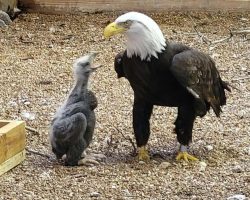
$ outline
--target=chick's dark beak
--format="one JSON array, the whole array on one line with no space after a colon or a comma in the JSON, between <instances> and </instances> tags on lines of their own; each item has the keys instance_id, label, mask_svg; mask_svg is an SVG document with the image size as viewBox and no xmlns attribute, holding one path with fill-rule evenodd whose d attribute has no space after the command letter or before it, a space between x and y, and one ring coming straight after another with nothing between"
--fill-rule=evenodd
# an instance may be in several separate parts
<instances>
[{"instance_id":1,"label":"chick's dark beak","mask_svg":"<svg viewBox=\"0 0 250 200\"><path fill-rule=\"evenodd\" d=\"M103 66L101 65L96 65L98 66L91 67L92 72L93 71L95 71L99 68Z\"/></svg>"},{"instance_id":2,"label":"chick's dark beak","mask_svg":"<svg viewBox=\"0 0 250 200\"><path fill-rule=\"evenodd\" d=\"M98 52L94 52L90 53L90 55L91 69L90 67L91 71L92 72L97 71L95 70L99 68L103 66L99 64L100 65L93 65L93 63L95 58L98 54Z\"/></svg>"}]
</instances>

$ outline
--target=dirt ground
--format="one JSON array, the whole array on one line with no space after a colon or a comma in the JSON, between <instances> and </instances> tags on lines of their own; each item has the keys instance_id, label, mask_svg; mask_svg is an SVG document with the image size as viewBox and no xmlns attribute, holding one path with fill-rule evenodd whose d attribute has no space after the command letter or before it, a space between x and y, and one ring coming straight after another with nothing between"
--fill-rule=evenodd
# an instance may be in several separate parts
<instances>
[{"instance_id":1,"label":"dirt ground","mask_svg":"<svg viewBox=\"0 0 250 200\"><path fill-rule=\"evenodd\" d=\"M26 125L38 130L38 134L27 130L27 149L41 153L41 156L27 151L27 158L23 163L0 177L0 199L158 199L226 199L234 195L244 195L246 199L250 197L250 84L250 68L249 64L250 54L249 35L234 33L233 37L224 41L217 41L229 37L229 30L236 31L250 28L250 13L231 13L227 12L207 13L194 12L190 13L167 12L163 14L147 13L155 19L168 39L184 43L210 54L214 59L223 79L228 81L238 89L233 89L231 93L227 93L228 101L227 105L223 107L223 112L219 120L212 111L203 118L197 118L194 129L191 150L202 162L188 163L174 161L178 147L173 129L173 125L176 115L176 108L155 107L151 122L151 135L148 147L153 159L148 163L139 163L131 153L133 148L128 138L134 139L132 128L132 113L133 93L126 79L117 79L113 66L114 55L125 48L123 36L116 36L108 41L103 38L103 28L122 13L103 13L76 15L58 15L22 14L9 26L0 30L0 87L0 119L21 119L26 121ZM97 166L64 167L54 159L48 140L48 132L51 120L57 108L64 100L73 84L72 69L73 60L91 51L100 51L96 62L105 65L91 76L90 88L95 92L99 102L96 112L97 118L97 123L93 142L90 147L91 152L102 153L107 156L106 161ZM198 34L194 29L195 23L197 28Z\"/></svg>"}]
</instances>

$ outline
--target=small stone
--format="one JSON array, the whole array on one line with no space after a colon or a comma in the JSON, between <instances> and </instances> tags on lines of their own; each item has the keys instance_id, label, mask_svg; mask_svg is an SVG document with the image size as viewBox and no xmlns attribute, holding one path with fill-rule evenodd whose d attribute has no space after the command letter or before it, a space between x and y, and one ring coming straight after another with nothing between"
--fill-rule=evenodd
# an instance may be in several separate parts
<instances>
[{"instance_id":1,"label":"small stone","mask_svg":"<svg viewBox=\"0 0 250 200\"><path fill-rule=\"evenodd\" d=\"M28 101L24 102L24 105L28 105L32 104Z\"/></svg>"},{"instance_id":2,"label":"small stone","mask_svg":"<svg viewBox=\"0 0 250 200\"><path fill-rule=\"evenodd\" d=\"M243 171L241 167L242 166L237 165L233 167L232 172L237 173L241 173Z\"/></svg>"},{"instance_id":3,"label":"small stone","mask_svg":"<svg viewBox=\"0 0 250 200\"><path fill-rule=\"evenodd\" d=\"M35 118L35 114L24 111L21 113L21 114L23 118L27 119L28 120L34 120Z\"/></svg>"},{"instance_id":4,"label":"small stone","mask_svg":"<svg viewBox=\"0 0 250 200\"><path fill-rule=\"evenodd\" d=\"M237 58L238 57L235 53L234 55L233 53L232 58Z\"/></svg>"},{"instance_id":5,"label":"small stone","mask_svg":"<svg viewBox=\"0 0 250 200\"><path fill-rule=\"evenodd\" d=\"M164 169L166 169L170 167L171 165L171 163L167 162L162 162L159 166L159 168Z\"/></svg>"},{"instance_id":6,"label":"small stone","mask_svg":"<svg viewBox=\"0 0 250 200\"><path fill-rule=\"evenodd\" d=\"M213 150L213 146L211 145L206 145L205 147L207 151L209 151Z\"/></svg>"},{"instance_id":7,"label":"small stone","mask_svg":"<svg viewBox=\"0 0 250 200\"><path fill-rule=\"evenodd\" d=\"M56 30L54 27L50 27L49 30L49 31L53 33L57 31Z\"/></svg>"},{"instance_id":8,"label":"small stone","mask_svg":"<svg viewBox=\"0 0 250 200\"><path fill-rule=\"evenodd\" d=\"M9 25L12 21L9 16L6 12L0 10L0 19L7 25Z\"/></svg>"},{"instance_id":9,"label":"small stone","mask_svg":"<svg viewBox=\"0 0 250 200\"><path fill-rule=\"evenodd\" d=\"M50 180L51 178L50 173L52 172L50 171L45 171L39 175L40 178L44 180Z\"/></svg>"},{"instance_id":10,"label":"small stone","mask_svg":"<svg viewBox=\"0 0 250 200\"><path fill-rule=\"evenodd\" d=\"M232 196L227 198L227 200L246 200L246 196L245 195L237 194L238 195L234 195Z\"/></svg>"},{"instance_id":11,"label":"small stone","mask_svg":"<svg viewBox=\"0 0 250 200\"><path fill-rule=\"evenodd\" d=\"M0 29L2 27L6 27L7 26L4 21L0 19Z\"/></svg>"},{"instance_id":12,"label":"small stone","mask_svg":"<svg viewBox=\"0 0 250 200\"><path fill-rule=\"evenodd\" d=\"M91 194L90 192L90 197L99 197L100 195L100 193L96 192L92 192Z\"/></svg>"},{"instance_id":13,"label":"small stone","mask_svg":"<svg viewBox=\"0 0 250 200\"><path fill-rule=\"evenodd\" d=\"M158 164L158 161L156 160L152 160L152 163L157 164Z\"/></svg>"},{"instance_id":14,"label":"small stone","mask_svg":"<svg viewBox=\"0 0 250 200\"><path fill-rule=\"evenodd\" d=\"M220 57L220 54L214 53L210 56L213 58L218 57Z\"/></svg>"},{"instance_id":15,"label":"small stone","mask_svg":"<svg viewBox=\"0 0 250 200\"><path fill-rule=\"evenodd\" d=\"M9 104L7 105L14 107L18 106L18 105L15 101L11 101L7 103Z\"/></svg>"},{"instance_id":16,"label":"small stone","mask_svg":"<svg viewBox=\"0 0 250 200\"><path fill-rule=\"evenodd\" d=\"M246 117L247 115L247 111L243 110L239 110L236 114L238 116L242 119Z\"/></svg>"},{"instance_id":17,"label":"small stone","mask_svg":"<svg viewBox=\"0 0 250 200\"><path fill-rule=\"evenodd\" d=\"M123 192L125 196L131 196L131 194L128 189L126 189L121 192Z\"/></svg>"},{"instance_id":18,"label":"small stone","mask_svg":"<svg viewBox=\"0 0 250 200\"><path fill-rule=\"evenodd\" d=\"M199 171L205 171L206 170L207 164L203 161L202 161L199 163L200 167Z\"/></svg>"},{"instance_id":19,"label":"small stone","mask_svg":"<svg viewBox=\"0 0 250 200\"><path fill-rule=\"evenodd\" d=\"M140 163L141 165L146 163L143 161L139 161L139 165Z\"/></svg>"},{"instance_id":20,"label":"small stone","mask_svg":"<svg viewBox=\"0 0 250 200\"><path fill-rule=\"evenodd\" d=\"M246 18L241 18L240 20L244 22L247 22L249 20Z\"/></svg>"},{"instance_id":21,"label":"small stone","mask_svg":"<svg viewBox=\"0 0 250 200\"><path fill-rule=\"evenodd\" d=\"M246 147L245 149L245 153L248 155L250 155L250 147Z\"/></svg>"}]
</instances>

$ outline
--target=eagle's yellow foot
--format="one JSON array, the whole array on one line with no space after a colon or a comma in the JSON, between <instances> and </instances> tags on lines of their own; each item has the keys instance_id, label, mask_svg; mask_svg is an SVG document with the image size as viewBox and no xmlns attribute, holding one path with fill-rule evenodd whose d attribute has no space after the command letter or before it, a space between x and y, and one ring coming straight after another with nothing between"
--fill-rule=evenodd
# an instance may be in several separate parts
<instances>
[{"instance_id":1,"label":"eagle's yellow foot","mask_svg":"<svg viewBox=\"0 0 250 200\"><path fill-rule=\"evenodd\" d=\"M146 150L145 146L141 146L143 147L139 147L138 150L138 157L139 161L145 161L145 162L150 160L150 157L147 150Z\"/></svg>"},{"instance_id":2,"label":"eagle's yellow foot","mask_svg":"<svg viewBox=\"0 0 250 200\"><path fill-rule=\"evenodd\" d=\"M189 160L192 161L198 161L198 158L195 157L191 155L186 152L184 152L180 151L177 156L176 159L177 160L182 160L182 159L188 162Z\"/></svg>"}]
</instances>

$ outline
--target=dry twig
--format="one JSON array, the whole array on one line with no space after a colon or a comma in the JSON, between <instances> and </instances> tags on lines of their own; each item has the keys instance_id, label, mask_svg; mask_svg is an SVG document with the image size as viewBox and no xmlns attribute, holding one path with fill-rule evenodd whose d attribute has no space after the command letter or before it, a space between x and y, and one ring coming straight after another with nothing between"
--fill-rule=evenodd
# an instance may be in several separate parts
<instances>
[{"instance_id":1,"label":"dry twig","mask_svg":"<svg viewBox=\"0 0 250 200\"><path fill-rule=\"evenodd\" d=\"M194 21L192 17L189 14L189 17L193 25L193 27L198 36L202 39L202 41L209 45L212 45L220 43L225 41L229 41L229 38L230 40L233 36L234 35L232 31L230 29L229 32L230 32L228 37L224 38L219 40L213 41L210 40L206 37L200 32L197 29L197 25Z\"/></svg>"},{"instance_id":2,"label":"dry twig","mask_svg":"<svg viewBox=\"0 0 250 200\"><path fill-rule=\"evenodd\" d=\"M202 39L203 43L204 41L205 43L210 45L211 43L211 41L207 38L200 32L197 30L197 25L194 21L192 17L189 15L188 15L193 25L193 27L198 36Z\"/></svg>"},{"instance_id":3,"label":"dry twig","mask_svg":"<svg viewBox=\"0 0 250 200\"><path fill-rule=\"evenodd\" d=\"M39 131L38 130L33 128L29 126L25 126L25 129L36 134L39 134Z\"/></svg>"},{"instance_id":4,"label":"dry twig","mask_svg":"<svg viewBox=\"0 0 250 200\"><path fill-rule=\"evenodd\" d=\"M34 42L33 41L21 40L19 40L23 43L25 43L30 44L28 43L34 44Z\"/></svg>"},{"instance_id":5,"label":"dry twig","mask_svg":"<svg viewBox=\"0 0 250 200\"><path fill-rule=\"evenodd\" d=\"M238 30L232 31L232 33L237 35L238 34L250 34L250 29L247 29L243 30Z\"/></svg>"},{"instance_id":6,"label":"dry twig","mask_svg":"<svg viewBox=\"0 0 250 200\"><path fill-rule=\"evenodd\" d=\"M130 142L133 148L132 155L135 155L137 150L136 146L132 139L130 137L126 137L122 132L123 131L121 131L116 127L114 125L114 127L117 131L118 132L122 135L122 137Z\"/></svg>"},{"instance_id":7,"label":"dry twig","mask_svg":"<svg viewBox=\"0 0 250 200\"><path fill-rule=\"evenodd\" d=\"M244 76L246 77L241 77L233 79L232 80L232 81L236 81L243 80L250 79L250 76Z\"/></svg>"},{"instance_id":8,"label":"dry twig","mask_svg":"<svg viewBox=\"0 0 250 200\"><path fill-rule=\"evenodd\" d=\"M26 150L26 151L30 153L38 155L46 158L51 159L51 156L50 156L46 154L41 153L33 150L28 149L27 147Z\"/></svg>"},{"instance_id":9,"label":"dry twig","mask_svg":"<svg viewBox=\"0 0 250 200\"><path fill-rule=\"evenodd\" d=\"M111 133L110 140L111 141L107 141L108 147L106 151L107 153L106 152L106 156L108 152L109 153L113 140L113 135Z\"/></svg>"},{"instance_id":10,"label":"dry twig","mask_svg":"<svg viewBox=\"0 0 250 200\"><path fill-rule=\"evenodd\" d=\"M216 44L226 41L230 41L228 40L231 39L233 36L233 34L231 30L229 30L229 36L225 38L211 42L211 44L209 45Z\"/></svg>"},{"instance_id":11,"label":"dry twig","mask_svg":"<svg viewBox=\"0 0 250 200\"><path fill-rule=\"evenodd\" d=\"M30 56L26 57L20 59L22 60L25 60L34 59L34 57Z\"/></svg>"}]
</instances>

